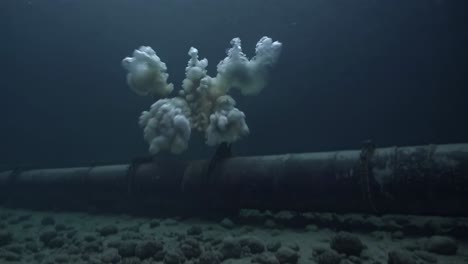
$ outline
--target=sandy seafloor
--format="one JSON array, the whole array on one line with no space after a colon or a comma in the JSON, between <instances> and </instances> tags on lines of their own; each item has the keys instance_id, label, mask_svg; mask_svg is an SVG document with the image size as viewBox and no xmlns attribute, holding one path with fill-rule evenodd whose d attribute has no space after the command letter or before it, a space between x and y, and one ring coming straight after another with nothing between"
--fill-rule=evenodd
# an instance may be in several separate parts
<instances>
[{"instance_id":1,"label":"sandy seafloor","mask_svg":"<svg viewBox=\"0 0 468 264\"><path fill-rule=\"evenodd\" d=\"M391 215L380 217L356 214L346 215L310 213L300 218L308 221L298 221L295 213L286 211L277 213L261 212L254 210L242 210L237 217L214 219L187 218L175 217L168 218L140 217L128 215L105 215L75 212L59 212L33 211L21 209L0 208L0 263L160 263L175 264L184 263L205 264L228 263L292 264L299 263L339 264L380 263L468 263L468 225L465 218L451 218Z\"/></svg>"}]
</instances>

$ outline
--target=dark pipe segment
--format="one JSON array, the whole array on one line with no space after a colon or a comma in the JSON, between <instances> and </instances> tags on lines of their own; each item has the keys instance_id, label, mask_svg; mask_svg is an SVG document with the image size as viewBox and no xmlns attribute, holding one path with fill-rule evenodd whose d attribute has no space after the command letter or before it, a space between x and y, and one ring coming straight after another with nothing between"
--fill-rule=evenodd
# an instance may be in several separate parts
<instances>
[{"instance_id":1,"label":"dark pipe segment","mask_svg":"<svg viewBox=\"0 0 468 264\"><path fill-rule=\"evenodd\" d=\"M130 164L51 169L17 169L0 172L0 202L6 204L23 201L26 206L33 204L40 206L59 207L65 205L72 207L85 201L89 204L111 208L133 207L148 210L162 210L169 207L182 210L197 209L211 210L216 209L236 210L242 208L284 210L342 212L418 214L468 216L468 144L431 145L423 146L376 148L366 143L360 150L244 157L230 157L218 160L214 165L207 160L192 161L155 159L139 160Z\"/></svg>"}]
</instances>

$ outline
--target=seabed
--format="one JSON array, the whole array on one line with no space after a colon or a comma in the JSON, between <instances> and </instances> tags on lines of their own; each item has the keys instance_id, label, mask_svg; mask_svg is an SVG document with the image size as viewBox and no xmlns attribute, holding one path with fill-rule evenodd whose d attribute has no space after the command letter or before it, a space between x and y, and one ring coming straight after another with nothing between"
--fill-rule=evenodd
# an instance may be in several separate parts
<instances>
[{"instance_id":1,"label":"seabed","mask_svg":"<svg viewBox=\"0 0 468 264\"><path fill-rule=\"evenodd\" d=\"M298 263L338 264L419 263L440 263L453 264L468 263L468 219L460 218L396 215L375 216L360 214L310 213L302 215L300 219L308 219L297 221L297 213L289 211L274 213L268 211L248 210L241 210L237 216L206 218L184 218L175 216L167 218L142 217L127 215L106 215L95 213L36 211L0 207L0 263L165 263L169 264L186 263L212 264L223 263L293 264Z\"/></svg>"}]
</instances>

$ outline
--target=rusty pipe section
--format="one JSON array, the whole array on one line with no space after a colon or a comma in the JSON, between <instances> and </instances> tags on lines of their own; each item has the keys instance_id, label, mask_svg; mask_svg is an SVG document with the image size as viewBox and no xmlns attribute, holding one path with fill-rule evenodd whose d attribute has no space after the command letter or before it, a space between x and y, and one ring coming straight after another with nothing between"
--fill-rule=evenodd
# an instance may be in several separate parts
<instances>
[{"instance_id":1,"label":"rusty pipe section","mask_svg":"<svg viewBox=\"0 0 468 264\"><path fill-rule=\"evenodd\" d=\"M144 212L166 208L185 210L211 210L248 208L286 210L346 212L395 213L450 215L468 216L468 144L440 145L378 148L368 145L359 150L244 157L236 157L218 161L212 170L208 170L209 160L192 161L151 159L135 161L129 164L71 168L23 170L19 168L0 173L0 202L7 203L23 202L23 206L75 207L84 204L100 207L127 209L141 208Z\"/></svg>"}]
</instances>

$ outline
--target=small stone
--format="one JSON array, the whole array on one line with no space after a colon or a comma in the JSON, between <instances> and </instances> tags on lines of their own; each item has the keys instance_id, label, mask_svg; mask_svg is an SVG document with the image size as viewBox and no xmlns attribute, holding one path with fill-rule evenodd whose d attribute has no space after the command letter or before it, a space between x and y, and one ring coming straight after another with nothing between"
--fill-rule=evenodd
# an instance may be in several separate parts
<instances>
[{"instance_id":1,"label":"small stone","mask_svg":"<svg viewBox=\"0 0 468 264\"><path fill-rule=\"evenodd\" d=\"M114 239L112 240L108 240L106 244L107 244L107 247L112 248L116 248L116 249L118 248L120 244L120 240Z\"/></svg>"},{"instance_id":2,"label":"small stone","mask_svg":"<svg viewBox=\"0 0 468 264\"><path fill-rule=\"evenodd\" d=\"M57 224L56 226L55 224L55 229L57 232L64 231L68 228L63 224Z\"/></svg>"},{"instance_id":3,"label":"small stone","mask_svg":"<svg viewBox=\"0 0 468 264\"><path fill-rule=\"evenodd\" d=\"M81 255L81 259L84 261L89 261L90 260L90 256L86 254L82 254L84 255Z\"/></svg>"},{"instance_id":4,"label":"small stone","mask_svg":"<svg viewBox=\"0 0 468 264\"><path fill-rule=\"evenodd\" d=\"M53 248L60 248L65 244L65 240L61 237L54 237L56 238L52 238L47 244L48 247Z\"/></svg>"},{"instance_id":5,"label":"small stone","mask_svg":"<svg viewBox=\"0 0 468 264\"><path fill-rule=\"evenodd\" d=\"M468 240L468 221L464 220L459 220L448 230L447 235L448 235L462 239L466 240L467 238Z\"/></svg>"},{"instance_id":6,"label":"small stone","mask_svg":"<svg viewBox=\"0 0 468 264\"><path fill-rule=\"evenodd\" d=\"M392 232L397 231L401 231L403 227L392 220L389 220L384 223L384 227L382 229L386 231Z\"/></svg>"},{"instance_id":7,"label":"small stone","mask_svg":"<svg viewBox=\"0 0 468 264\"><path fill-rule=\"evenodd\" d=\"M134 233L139 233L140 231L141 224L136 223L138 224L133 224L133 225L122 228L122 231L128 231Z\"/></svg>"},{"instance_id":8,"label":"small stone","mask_svg":"<svg viewBox=\"0 0 468 264\"><path fill-rule=\"evenodd\" d=\"M299 258L299 254L295 251L292 249L288 247L282 246L283 247L279 248L275 255L280 264L288 263L289 264L296 264Z\"/></svg>"},{"instance_id":9,"label":"small stone","mask_svg":"<svg viewBox=\"0 0 468 264\"><path fill-rule=\"evenodd\" d=\"M427 241L425 245L425 249L430 252L439 254L444 255L453 255L457 254L458 246L455 240L449 237L443 236L431 236Z\"/></svg>"},{"instance_id":10,"label":"small stone","mask_svg":"<svg viewBox=\"0 0 468 264\"><path fill-rule=\"evenodd\" d=\"M45 216L47 217L43 217L41 221L41 224L44 226L54 225L55 224L55 220L54 218L50 216Z\"/></svg>"},{"instance_id":11,"label":"small stone","mask_svg":"<svg viewBox=\"0 0 468 264\"><path fill-rule=\"evenodd\" d=\"M417 236L424 235L426 231L423 223L418 222L413 220L414 221L411 221L407 224L403 226L403 230L402 231L407 235L413 236Z\"/></svg>"},{"instance_id":12,"label":"small stone","mask_svg":"<svg viewBox=\"0 0 468 264\"><path fill-rule=\"evenodd\" d=\"M393 250L388 253L388 264L415 264L417 263L413 258L410 252L405 251L401 250Z\"/></svg>"},{"instance_id":13,"label":"small stone","mask_svg":"<svg viewBox=\"0 0 468 264\"><path fill-rule=\"evenodd\" d=\"M118 233L118 228L114 225L107 225L102 227L97 230L100 235L103 236L107 236L112 235Z\"/></svg>"},{"instance_id":14,"label":"small stone","mask_svg":"<svg viewBox=\"0 0 468 264\"><path fill-rule=\"evenodd\" d=\"M239 258L241 255L242 248L239 241L236 239L232 237L227 237L222 241L221 245L220 252L223 257L223 259L234 258Z\"/></svg>"},{"instance_id":15,"label":"small stone","mask_svg":"<svg viewBox=\"0 0 468 264\"><path fill-rule=\"evenodd\" d=\"M349 256L347 260L349 260L349 262L350 264L354 263L355 264L359 264L363 262L361 258L356 256ZM342 264L344 263L339 263Z\"/></svg>"},{"instance_id":16,"label":"small stone","mask_svg":"<svg viewBox=\"0 0 468 264\"><path fill-rule=\"evenodd\" d=\"M317 256L317 263L320 264L340 264L342 258L336 251L327 249Z\"/></svg>"},{"instance_id":17,"label":"small stone","mask_svg":"<svg viewBox=\"0 0 468 264\"><path fill-rule=\"evenodd\" d=\"M21 259L21 255L17 254L13 252L5 251L0 251L0 259L2 259L8 261L20 261Z\"/></svg>"},{"instance_id":18,"label":"small stone","mask_svg":"<svg viewBox=\"0 0 468 264\"><path fill-rule=\"evenodd\" d=\"M365 222L363 228L367 230L381 230L385 225L384 221L379 217L375 216L371 216L367 218L366 217Z\"/></svg>"},{"instance_id":19,"label":"small stone","mask_svg":"<svg viewBox=\"0 0 468 264\"><path fill-rule=\"evenodd\" d=\"M230 229L234 228L235 225L233 221L228 218L224 218L220 223L221 226L227 229Z\"/></svg>"},{"instance_id":20,"label":"small stone","mask_svg":"<svg viewBox=\"0 0 468 264\"><path fill-rule=\"evenodd\" d=\"M392 236L393 239L397 239L397 240L405 238L404 237L404 233L401 231L396 231L394 232L393 232L391 236Z\"/></svg>"},{"instance_id":21,"label":"small stone","mask_svg":"<svg viewBox=\"0 0 468 264\"><path fill-rule=\"evenodd\" d=\"M181 264L185 262L185 259L183 253L178 250L174 249L171 249L167 251L164 257L164 263L167 264Z\"/></svg>"},{"instance_id":22,"label":"small stone","mask_svg":"<svg viewBox=\"0 0 468 264\"><path fill-rule=\"evenodd\" d=\"M314 216L314 220L317 225L321 226L330 227L338 225L340 221L338 215L334 213L316 213Z\"/></svg>"},{"instance_id":23,"label":"small stone","mask_svg":"<svg viewBox=\"0 0 468 264\"><path fill-rule=\"evenodd\" d=\"M418 257L424 261L428 263L437 263L437 257L432 254L428 252L422 251L415 251L414 254Z\"/></svg>"},{"instance_id":24,"label":"small stone","mask_svg":"<svg viewBox=\"0 0 468 264\"><path fill-rule=\"evenodd\" d=\"M276 218L274 219L280 222L291 222L296 216L296 214L290 211L279 211L272 217Z\"/></svg>"},{"instance_id":25,"label":"small stone","mask_svg":"<svg viewBox=\"0 0 468 264\"><path fill-rule=\"evenodd\" d=\"M81 252L78 246L74 245L70 245L67 249L67 253L70 255L76 255L80 253Z\"/></svg>"},{"instance_id":26,"label":"small stone","mask_svg":"<svg viewBox=\"0 0 468 264\"><path fill-rule=\"evenodd\" d=\"M171 218L167 219L163 222L164 225L169 226L174 226L179 224L180 223L176 220Z\"/></svg>"},{"instance_id":27,"label":"small stone","mask_svg":"<svg viewBox=\"0 0 468 264\"><path fill-rule=\"evenodd\" d=\"M203 234L202 233L202 228L198 226L191 226L187 231L187 235L191 236L195 236Z\"/></svg>"},{"instance_id":28,"label":"small stone","mask_svg":"<svg viewBox=\"0 0 468 264\"><path fill-rule=\"evenodd\" d=\"M35 226L31 223L27 223L22 226L22 227L24 230L29 229Z\"/></svg>"},{"instance_id":29,"label":"small stone","mask_svg":"<svg viewBox=\"0 0 468 264\"><path fill-rule=\"evenodd\" d=\"M349 255L354 255L359 256L363 249L367 248L366 247L358 237L350 233L344 232L340 232L333 238L330 244L330 247L335 250L339 253L343 253Z\"/></svg>"},{"instance_id":30,"label":"small stone","mask_svg":"<svg viewBox=\"0 0 468 264\"><path fill-rule=\"evenodd\" d=\"M8 219L11 215L11 213L0 213L0 220L4 220Z\"/></svg>"},{"instance_id":31,"label":"small stone","mask_svg":"<svg viewBox=\"0 0 468 264\"><path fill-rule=\"evenodd\" d=\"M29 251L34 253L38 252L38 246L36 242L32 241L25 243L25 249Z\"/></svg>"},{"instance_id":32,"label":"small stone","mask_svg":"<svg viewBox=\"0 0 468 264\"><path fill-rule=\"evenodd\" d=\"M310 224L308 225L306 225L305 230L308 232L314 232L318 231L318 227L316 225Z\"/></svg>"},{"instance_id":33,"label":"small stone","mask_svg":"<svg viewBox=\"0 0 468 264\"><path fill-rule=\"evenodd\" d=\"M97 236L96 238L95 234L91 233L85 233L83 236L83 240L87 242L92 242L97 240Z\"/></svg>"},{"instance_id":34,"label":"small stone","mask_svg":"<svg viewBox=\"0 0 468 264\"><path fill-rule=\"evenodd\" d=\"M406 225L410 223L410 220L408 216L404 215L386 215L382 217L383 221L388 222L394 222L394 223L399 225L402 226Z\"/></svg>"},{"instance_id":35,"label":"small stone","mask_svg":"<svg viewBox=\"0 0 468 264\"><path fill-rule=\"evenodd\" d=\"M126 258L122 259L120 263L118 264L138 264L142 263L140 259L136 257L128 257L130 258ZM147 264L149 263L145 262L143 263Z\"/></svg>"},{"instance_id":36,"label":"small stone","mask_svg":"<svg viewBox=\"0 0 468 264\"><path fill-rule=\"evenodd\" d=\"M286 244L285 245L285 246L290 248L294 250L294 251L298 251L300 250L300 246L295 242L290 242Z\"/></svg>"},{"instance_id":37,"label":"small stone","mask_svg":"<svg viewBox=\"0 0 468 264\"><path fill-rule=\"evenodd\" d=\"M64 254L60 254L56 255L54 259L56 263L69 263L70 261L68 256Z\"/></svg>"},{"instance_id":38,"label":"small stone","mask_svg":"<svg viewBox=\"0 0 468 264\"><path fill-rule=\"evenodd\" d=\"M209 237L211 238L210 243L211 246L217 246L221 244L223 240L224 239L222 239L218 237Z\"/></svg>"},{"instance_id":39,"label":"small stone","mask_svg":"<svg viewBox=\"0 0 468 264\"><path fill-rule=\"evenodd\" d=\"M73 238L76 234L77 232L76 230L72 230L66 233L66 237L69 239Z\"/></svg>"},{"instance_id":40,"label":"small stone","mask_svg":"<svg viewBox=\"0 0 468 264\"><path fill-rule=\"evenodd\" d=\"M327 250L331 250L327 247L318 245L317 246L313 246L312 249L312 255L314 256L318 256L327 251ZM333 249L332 251L334 251Z\"/></svg>"},{"instance_id":41,"label":"small stone","mask_svg":"<svg viewBox=\"0 0 468 264\"><path fill-rule=\"evenodd\" d=\"M265 221L266 215L260 211L255 209L241 209L239 212L239 218L245 222L259 224Z\"/></svg>"},{"instance_id":42,"label":"small stone","mask_svg":"<svg viewBox=\"0 0 468 264\"><path fill-rule=\"evenodd\" d=\"M19 224L19 223L27 221L31 219L32 215L30 214L24 214L26 215L22 215L18 216L15 220L14 218L14 224Z\"/></svg>"},{"instance_id":43,"label":"small stone","mask_svg":"<svg viewBox=\"0 0 468 264\"><path fill-rule=\"evenodd\" d=\"M262 253L262 254L254 256L252 259L251 263L266 264L279 264L279 262L275 255L271 253Z\"/></svg>"},{"instance_id":44,"label":"small stone","mask_svg":"<svg viewBox=\"0 0 468 264\"><path fill-rule=\"evenodd\" d=\"M194 239L190 238L185 240L180 244L179 248L187 259L189 259L196 258L200 256L202 252L202 249L199 243Z\"/></svg>"},{"instance_id":45,"label":"small stone","mask_svg":"<svg viewBox=\"0 0 468 264\"><path fill-rule=\"evenodd\" d=\"M252 254L250 250L247 246L241 246L241 258L250 257L252 256Z\"/></svg>"},{"instance_id":46,"label":"small stone","mask_svg":"<svg viewBox=\"0 0 468 264\"><path fill-rule=\"evenodd\" d=\"M198 260L198 264L219 264L220 262L221 256L212 251L204 251L200 256Z\"/></svg>"},{"instance_id":47,"label":"small stone","mask_svg":"<svg viewBox=\"0 0 468 264\"><path fill-rule=\"evenodd\" d=\"M261 253L265 251L265 246L262 241L259 238L251 236L247 236L240 239L240 243L242 247L247 247L252 254L256 254Z\"/></svg>"},{"instance_id":48,"label":"small stone","mask_svg":"<svg viewBox=\"0 0 468 264\"><path fill-rule=\"evenodd\" d=\"M95 253L100 252L102 251L102 247L101 243L97 241L92 241L94 242L85 242L82 246L82 251L86 252L87 253Z\"/></svg>"},{"instance_id":49,"label":"small stone","mask_svg":"<svg viewBox=\"0 0 468 264\"><path fill-rule=\"evenodd\" d=\"M35 238L31 236L25 236L23 240L25 242L35 241Z\"/></svg>"},{"instance_id":50,"label":"small stone","mask_svg":"<svg viewBox=\"0 0 468 264\"><path fill-rule=\"evenodd\" d=\"M279 241L273 241L275 242L271 242L267 243L266 247L268 251L272 252L276 252L281 246L281 242Z\"/></svg>"},{"instance_id":51,"label":"small stone","mask_svg":"<svg viewBox=\"0 0 468 264\"><path fill-rule=\"evenodd\" d=\"M41 261L45 258L45 254L43 253L38 253L33 255L33 259L39 262L43 262Z\"/></svg>"},{"instance_id":52,"label":"small stone","mask_svg":"<svg viewBox=\"0 0 468 264\"><path fill-rule=\"evenodd\" d=\"M0 247L11 243L13 239L13 236L11 232L0 230Z\"/></svg>"},{"instance_id":53,"label":"small stone","mask_svg":"<svg viewBox=\"0 0 468 264\"><path fill-rule=\"evenodd\" d=\"M57 237L57 232L55 230L51 229L47 230L46 230L40 234L39 238L42 243L46 244L51 240L56 237Z\"/></svg>"},{"instance_id":54,"label":"small stone","mask_svg":"<svg viewBox=\"0 0 468 264\"><path fill-rule=\"evenodd\" d=\"M148 240L137 244L135 248L135 256L143 260L151 257L157 253L158 252L163 250L163 246L160 242L152 240Z\"/></svg>"},{"instance_id":55,"label":"small stone","mask_svg":"<svg viewBox=\"0 0 468 264\"><path fill-rule=\"evenodd\" d=\"M20 244L12 244L7 246L6 245L5 250L21 255L22 254L24 249L22 245Z\"/></svg>"},{"instance_id":56,"label":"small stone","mask_svg":"<svg viewBox=\"0 0 468 264\"><path fill-rule=\"evenodd\" d=\"M417 241L409 241L404 243L403 244L402 242L401 247L406 250L411 251L421 250L421 244Z\"/></svg>"},{"instance_id":57,"label":"small stone","mask_svg":"<svg viewBox=\"0 0 468 264\"><path fill-rule=\"evenodd\" d=\"M164 260L166 252L164 250L160 250L162 251L159 251L155 254L154 254L152 258L156 261L160 262Z\"/></svg>"},{"instance_id":58,"label":"small stone","mask_svg":"<svg viewBox=\"0 0 468 264\"><path fill-rule=\"evenodd\" d=\"M264 226L267 228L276 228L277 226L277 225L275 221L271 219L267 219L264 223Z\"/></svg>"},{"instance_id":59,"label":"small stone","mask_svg":"<svg viewBox=\"0 0 468 264\"><path fill-rule=\"evenodd\" d=\"M125 232L121 235L121 239L124 240L137 240L141 239L141 235L139 233L129 232Z\"/></svg>"},{"instance_id":60,"label":"small stone","mask_svg":"<svg viewBox=\"0 0 468 264\"><path fill-rule=\"evenodd\" d=\"M156 220L152 220L149 224L150 229L151 228L155 228L160 226L160 221Z\"/></svg>"},{"instance_id":61,"label":"small stone","mask_svg":"<svg viewBox=\"0 0 468 264\"><path fill-rule=\"evenodd\" d=\"M238 233L240 234L244 234L245 235L251 233L255 231L255 227L251 226L242 226L239 231Z\"/></svg>"},{"instance_id":62,"label":"small stone","mask_svg":"<svg viewBox=\"0 0 468 264\"><path fill-rule=\"evenodd\" d=\"M373 237L379 240L384 240L387 236L387 232L381 231L373 231L371 234Z\"/></svg>"},{"instance_id":63,"label":"small stone","mask_svg":"<svg viewBox=\"0 0 468 264\"><path fill-rule=\"evenodd\" d=\"M137 243L134 241L126 240L128 241L122 241L119 246L118 249L118 253L123 257L130 257L135 256L135 251Z\"/></svg>"},{"instance_id":64,"label":"small stone","mask_svg":"<svg viewBox=\"0 0 468 264\"><path fill-rule=\"evenodd\" d=\"M272 229L270 233L271 235L271 236L275 237L281 235L281 231L278 229L273 229L273 231Z\"/></svg>"},{"instance_id":65,"label":"small stone","mask_svg":"<svg viewBox=\"0 0 468 264\"><path fill-rule=\"evenodd\" d=\"M117 249L111 248L112 249L108 249L102 253L101 258L102 262L107 263L117 263L121 260L121 256L119 254Z\"/></svg>"}]
</instances>

